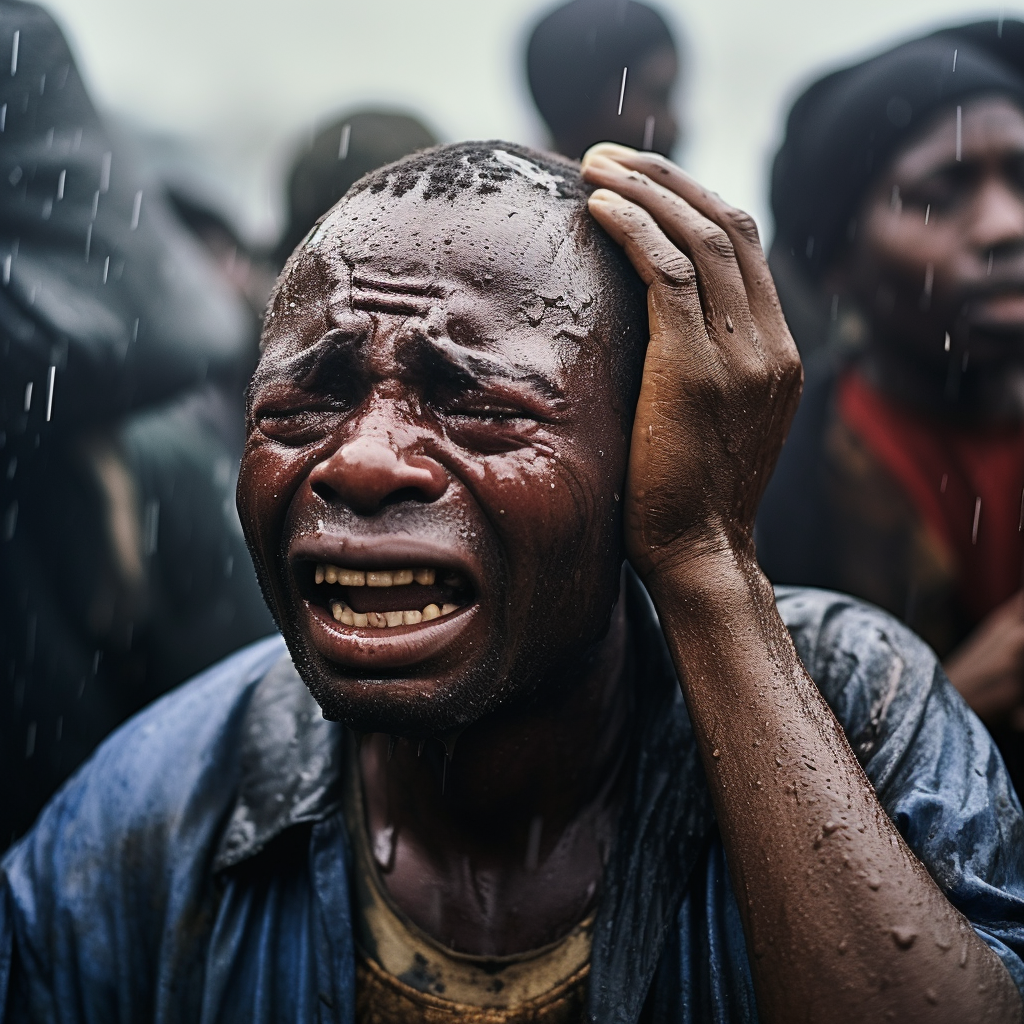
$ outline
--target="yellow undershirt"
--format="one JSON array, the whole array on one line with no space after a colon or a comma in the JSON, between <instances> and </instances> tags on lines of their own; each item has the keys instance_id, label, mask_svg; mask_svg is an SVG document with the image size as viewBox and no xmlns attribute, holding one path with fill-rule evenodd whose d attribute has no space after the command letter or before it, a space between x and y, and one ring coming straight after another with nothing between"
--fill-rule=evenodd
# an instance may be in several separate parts
<instances>
[{"instance_id":1,"label":"yellow undershirt","mask_svg":"<svg viewBox=\"0 0 1024 1024\"><path fill-rule=\"evenodd\" d=\"M353 850L355 910L353 920L357 950L356 1024L562 1024L582 1024L585 1017L593 918L586 919L560 940L542 948L506 957L482 957L458 953L439 943L416 926L396 907L386 890L371 851L363 805L358 764L353 751L345 804L345 814Z\"/></svg>"}]
</instances>

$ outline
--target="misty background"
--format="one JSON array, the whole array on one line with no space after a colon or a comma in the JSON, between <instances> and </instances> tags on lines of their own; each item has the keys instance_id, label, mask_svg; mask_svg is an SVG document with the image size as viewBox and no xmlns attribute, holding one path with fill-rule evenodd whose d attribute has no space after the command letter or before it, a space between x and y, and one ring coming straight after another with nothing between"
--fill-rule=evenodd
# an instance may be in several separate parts
<instances>
[{"instance_id":1,"label":"misty background","mask_svg":"<svg viewBox=\"0 0 1024 1024\"><path fill-rule=\"evenodd\" d=\"M227 213L247 240L260 244L274 239L282 218L281 180L293 149L333 115L362 102L409 109L445 140L498 137L543 146L545 134L529 98L522 61L526 35L540 13L557 4L518 0L180 0L48 0L48 6L68 33L86 81L99 107L146 140L149 155L165 170L188 177ZM860 0L850 4L815 0L670 0L655 4L669 20L683 46L685 83L678 100L687 134L675 157L703 182L755 216L766 242L772 232L767 196L767 173L790 101L816 75L932 26L990 17L1021 17L1024 8L948 0Z\"/></svg>"}]
</instances>

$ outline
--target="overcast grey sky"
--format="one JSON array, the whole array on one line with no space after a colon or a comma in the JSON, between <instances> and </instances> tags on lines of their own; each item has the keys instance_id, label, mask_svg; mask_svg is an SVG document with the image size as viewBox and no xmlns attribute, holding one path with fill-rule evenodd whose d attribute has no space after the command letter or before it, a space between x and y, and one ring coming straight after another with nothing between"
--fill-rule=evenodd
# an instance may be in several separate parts
<instances>
[{"instance_id":1,"label":"overcast grey sky","mask_svg":"<svg viewBox=\"0 0 1024 1024\"><path fill-rule=\"evenodd\" d=\"M376 101L412 108L448 140L501 137L538 145L544 138L528 100L519 60L527 27L551 3L518 0L50 0L49 6L68 31L99 105L147 126L183 136L201 149L232 191L237 214L252 234L271 233L283 152L318 120L355 102ZM774 0L666 0L657 5L686 34L689 52L689 144L679 155L690 170L732 202L748 209L770 233L765 174L790 100L815 73L929 26L986 16L1024 17L1024 6L973 3L968 0Z\"/></svg>"}]
</instances>

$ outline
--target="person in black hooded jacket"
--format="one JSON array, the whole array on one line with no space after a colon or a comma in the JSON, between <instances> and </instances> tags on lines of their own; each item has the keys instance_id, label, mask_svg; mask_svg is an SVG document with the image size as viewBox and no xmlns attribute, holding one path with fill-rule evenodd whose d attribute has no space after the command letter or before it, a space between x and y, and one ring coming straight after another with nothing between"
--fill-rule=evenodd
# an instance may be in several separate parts
<instances>
[{"instance_id":1,"label":"person in black hooded jacket","mask_svg":"<svg viewBox=\"0 0 1024 1024\"><path fill-rule=\"evenodd\" d=\"M224 654L272 630L243 542L232 497L241 445L241 394L255 355L255 323L175 217L160 193L113 140L90 101L61 30L39 6L6 0L0 4L0 41L5 69L0 84L0 656L0 848L28 828L47 798L110 730L150 700Z\"/></svg>"}]
</instances>

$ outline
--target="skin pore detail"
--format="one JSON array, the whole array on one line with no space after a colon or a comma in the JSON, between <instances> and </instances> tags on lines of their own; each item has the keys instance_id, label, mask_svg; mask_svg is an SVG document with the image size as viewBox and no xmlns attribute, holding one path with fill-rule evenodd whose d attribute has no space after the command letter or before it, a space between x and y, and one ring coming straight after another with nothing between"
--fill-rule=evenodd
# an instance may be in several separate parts
<instances>
[{"instance_id":1,"label":"skin pore detail","mask_svg":"<svg viewBox=\"0 0 1024 1024\"><path fill-rule=\"evenodd\" d=\"M563 204L535 166L492 190L427 198L427 186L351 193L290 262L266 323L262 360L251 388L248 443L239 480L239 510L261 579L298 669L323 710L364 735L358 757L371 844L388 847L384 883L397 906L431 936L457 950L491 956L536 948L567 932L594 908L622 800L632 707L628 625L619 578L626 555L653 599L691 717L743 923L761 1019L776 1024L798 1020L1021 1020L1021 1000L1006 970L927 874L885 814L833 715L799 660L753 554L753 518L799 397L801 372L752 223L661 157L600 145L583 162L591 215L627 256L647 289L647 319L631 276L581 213L585 192ZM373 589L408 599L449 575L456 610L427 622L363 628L333 618L326 566L345 572L353 603ZM391 587L369 587L370 574L391 574Z\"/></svg>"},{"instance_id":2,"label":"skin pore detail","mask_svg":"<svg viewBox=\"0 0 1024 1024\"><path fill-rule=\"evenodd\" d=\"M344 203L293 261L267 321L263 361L252 386L250 437L239 492L244 523L263 566L263 584L290 641L294 660L326 713L364 733L360 755L370 838L394 837L387 889L410 919L452 948L495 956L543 946L576 926L593 905L621 801L618 770L629 730L631 698L622 681L627 638L620 592L622 487L642 330L624 339L599 277L614 249L583 221L579 203L534 201L529 180L454 205L413 190L400 198L364 191ZM611 353L616 343L633 353L633 368L619 368ZM398 612L420 612L420 621L387 623ZM642 318L639 282L633 304Z\"/></svg>"},{"instance_id":3,"label":"skin pore detail","mask_svg":"<svg viewBox=\"0 0 1024 1024\"><path fill-rule=\"evenodd\" d=\"M1004 97L981 97L942 112L896 156L864 202L854 243L827 278L827 289L852 294L871 320L872 339L866 371L878 386L915 405L970 419L1018 418L1024 410L1024 112Z\"/></svg>"},{"instance_id":4,"label":"skin pore detail","mask_svg":"<svg viewBox=\"0 0 1024 1024\"><path fill-rule=\"evenodd\" d=\"M265 359L254 380L249 458L270 460L279 473L310 472L298 494L255 521L280 520L288 539L274 557L287 571L266 582L279 616L295 623L302 638L295 658L309 666L328 709L351 722L358 703L365 707L365 729L407 732L426 718L437 732L452 730L480 712L472 680L510 673L534 681L550 651L574 634L572 657L594 642L592 619L606 624L618 589L618 570L606 556L617 549L620 504L605 475L624 476L627 422L621 414L581 431L581 420L594 403L621 410L622 398L614 393L607 320L596 300L599 284L581 258L567 219L510 199L529 198L528 185L476 203L485 226L452 223L450 208L442 201L423 202L415 191L402 197L404 245L379 226L395 200L365 191L345 204L315 250L300 255L273 307L264 339ZM340 628L314 579L319 563L359 571L434 569L436 577L458 576L459 611L428 630ZM430 657L452 670L443 629L475 652L473 671L460 664L458 692L448 689L446 671L433 672L429 702L405 717L400 711L421 687L402 684L401 667ZM579 593L577 623L551 621L545 607L561 607L566 589ZM391 678L363 689L347 676L380 671ZM337 663L348 670L340 690L327 681ZM382 702L394 695L394 718L381 717ZM305 377L300 387L286 380L300 363ZM319 303L308 301L313 289L322 289ZM522 536L508 536L530 517ZM497 258L503 246L513 258Z\"/></svg>"}]
</instances>

